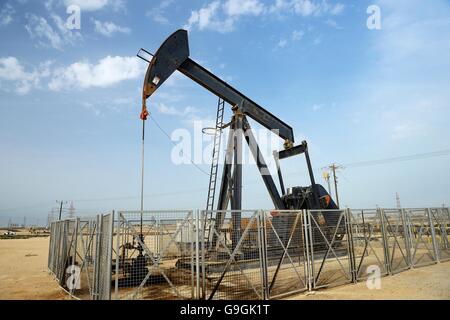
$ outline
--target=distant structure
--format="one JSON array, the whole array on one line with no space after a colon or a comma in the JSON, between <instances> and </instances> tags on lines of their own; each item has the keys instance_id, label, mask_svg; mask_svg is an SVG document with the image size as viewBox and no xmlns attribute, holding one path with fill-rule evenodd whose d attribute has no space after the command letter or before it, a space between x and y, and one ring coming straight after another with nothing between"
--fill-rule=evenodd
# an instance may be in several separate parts
<instances>
[{"instance_id":1,"label":"distant structure","mask_svg":"<svg viewBox=\"0 0 450 320\"><path fill-rule=\"evenodd\" d=\"M402 209L401 208L400 198L398 192L396 192L396 204L398 209Z\"/></svg>"},{"instance_id":2,"label":"distant structure","mask_svg":"<svg viewBox=\"0 0 450 320\"><path fill-rule=\"evenodd\" d=\"M331 190L330 180L330 176L329 172L325 170L323 173L323 177L326 182L327 182L328 190L328 191L331 196L332 191Z\"/></svg>"},{"instance_id":3,"label":"distant structure","mask_svg":"<svg viewBox=\"0 0 450 320\"><path fill-rule=\"evenodd\" d=\"M71 201L70 206L68 209L68 218L71 219L75 218L75 208L73 202L74 201Z\"/></svg>"},{"instance_id":4,"label":"distant structure","mask_svg":"<svg viewBox=\"0 0 450 320\"><path fill-rule=\"evenodd\" d=\"M338 207L339 207L339 203L338 188L337 189L338 182L338 178L336 174L337 170L344 169L346 169L342 166L334 163L329 166L322 169L330 170L332 172L333 176L335 193L335 199ZM324 175L324 179L327 180L328 183L330 178L328 171L326 171L326 175L329 177L325 177L325 172ZM331 189L330 186L329 189ZM331 196L331 191L330 194Z\"/></svg>"},{"instance_id":5,"label":"distant structure","mask_svg":"<svg viewBox=\"0 0 450 320\"><path fill-rule=\"evenodd\" d=\"M51 223L56 220L55 217L55 208L52 208L50 213L48 214L47 223L47 227L50 227Z\"/></svg>"}]
</instances>

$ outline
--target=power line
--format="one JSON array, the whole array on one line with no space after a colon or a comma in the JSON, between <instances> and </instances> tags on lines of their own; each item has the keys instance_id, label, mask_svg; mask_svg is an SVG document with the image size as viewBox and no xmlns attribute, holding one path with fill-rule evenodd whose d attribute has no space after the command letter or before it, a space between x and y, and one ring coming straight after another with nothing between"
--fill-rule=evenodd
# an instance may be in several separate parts
<instances>
[{"instance_id":1,"label":"power line","mask_svg":"<svg viewBox=\"0 0 450 320\"><path fill-rule=\"evenodd\" d=\"M344 164L346 168L351 168L378 165L402 161L408 161L450 155L450 149L437 151L396 157L374 160L363 161ZM88 198L73 200L77 202L90 202L135 199L139 198L139 196L118 196L116 197L92 198ZM175 195L184 194L191 194L205 191L206 188L200 188L196 189L192 189L189 191L169 192L163 193L156 193L144 195L144 197L154 197ZM40 203L28 206L0 209L0 212L24 210L29 209L42 208L48 206L51 201L44 203ZM247 184L257 183L261 180L259 179L252 179L247 181ZM305 173L307 171L297 171L286 173L289 174ZM321 168L314 168L314 171L321 171ZM217 181L221 181L220 177Z\"/></svg>"},{"instance_id":2,"label":"power line","mask_svg":"<svg viewBox=\"0 0 450 320\"><path fill-rule=\"evenodd\" d=\"M149 116L160 130L169 140L175 147L176 145L169 135L159 124L154 117L150 114ZM204 174L208 176L210 176L210 174L205 171L196 164L194 162L192 159L186 157L183 152L183 157L184 157L190 161L196 168Z\"/></svg>"},{"instance_id":3,"label":"power line","mask_svg":"<svg viewBox=\"0 0 450 320\"><path fill-rule=\"evenodd\" d=\"M425 153L409 155L389 158L374 160L362 161L350 163L344 165L346 168L351 167L362 167L383 164L397 162L414 160L419 159L424 159L434 157L438 157L443 156L450 155L450 148L445 150L437 151Z\"/></svg>"}]
</instances>

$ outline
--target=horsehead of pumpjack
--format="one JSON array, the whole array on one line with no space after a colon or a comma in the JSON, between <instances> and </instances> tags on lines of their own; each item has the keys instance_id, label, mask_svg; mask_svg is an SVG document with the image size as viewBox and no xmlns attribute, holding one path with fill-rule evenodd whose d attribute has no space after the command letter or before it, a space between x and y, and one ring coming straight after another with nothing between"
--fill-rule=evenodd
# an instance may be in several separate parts
<instances>
[{"instance_id":1,"label":"horsehead of pumpjack","mask_svg":"<svg viewBox=\"0 0 450 320\"><path fill-rule=\"evenodd\" d=\"M300 145L294 146L294 134L291 127L227 83L191 59L189 50L188 35L187 31L180 29L168 37L156 52L151 60L146 73L142 96L143 107L141 117L146 118L147 112L146 101L177 70L195 82L199 84L232 106L234 114L231 121L230 129L241 129L250 149L252 154L255 159L263 180L276 210L297 210L308 209L312 210L339 209L323 186L315 183L313 172L308 150L308 144L304 140ZM272 177L268 172L266 163L260 151L246 117L251 118L266 128L276 133L284 142L284 150L274 152L278 173L281 195ZM231 165L224 165L217 210L227 210L230 203L232 210L241 210L242 199L242 162L233 162L234 170ZM307 187L301 187L285 188L279 161L300 154L305 155L311 185ZM272 220L273 227L279 231L280 240L287 242L289 231L287 227L293 223L292 215L275 215ZM239 214L232 214L233 234L232 239L234 243L239 239L241 218ZM335 227L340 213L329 212L323 215L326 225ZM214 220L219 226L224 222L224 213L217 212ZM228 187L232 184L233 188Z\"/></svg>"}]
</instances>

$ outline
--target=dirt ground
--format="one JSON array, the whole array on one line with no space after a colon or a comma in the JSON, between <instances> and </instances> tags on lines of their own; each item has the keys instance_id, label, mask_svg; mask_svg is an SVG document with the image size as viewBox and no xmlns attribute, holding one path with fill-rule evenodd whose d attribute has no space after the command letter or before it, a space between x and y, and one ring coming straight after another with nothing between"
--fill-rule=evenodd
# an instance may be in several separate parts
<instances>
[{"instance_id":1,"label":"dirt ground","mask_svg":"<svg viewBox=\"0 0 450 320\"><path fill-rule=\"evenodd\" d=\"M65 293L61 290L57 284L47 272L47 263L49 238L32 238L26 239L0 240L0 299L5 300L15 299L24 300L59 300L67 298Z\"/></svg>"},{"instance_id":2,"label":"dirt ground","mask_svg":"<svg viewBox=\"0 0 450 320\"><path fill-rule=\"evenodd\" d=\"M54 300L69 299L47 272L47 259L49 238L32 238L26 239L0 240L0 299ZM450 262L438 264L406 271L392 276L383 277L380 290L369 290L364 282L332 288L319 290L310 294L300 294L286 298L296 300L353 299L443 299L450 300Z\"/></svg>"},{"instance_id":3,"label":"dirt ground","mask_svg":"<svg viewBox=\"0 0 450 320\"><path fill-rule=\"evenodd\" d=\"M365 281L355 284L351 284L338 287L323 289L307 294L302 294L289 297L290 300L338 300L342 299L357 300L395 300L399 299L416 300L422 299L427 300L450 300L450 262L446 262L409 270L390 276L381 277L381 289L375 289L369 290Z\"/></svg>"}]
</instances>

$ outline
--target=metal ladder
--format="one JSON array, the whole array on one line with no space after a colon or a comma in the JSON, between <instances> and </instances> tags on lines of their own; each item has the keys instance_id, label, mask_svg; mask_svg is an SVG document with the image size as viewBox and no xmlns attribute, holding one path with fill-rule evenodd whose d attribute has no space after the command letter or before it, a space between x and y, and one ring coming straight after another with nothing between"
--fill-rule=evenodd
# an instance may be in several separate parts
<instances>
[{"instance_id":1,"label":"metal ladder","mask_svg":"<svg viewBox=\"0 0 450 320\"><path fill-rule=\"evenodd\" d=\"M216 122L214 136L214 143L213 147L211 168L206 210L207 210L204 223L205 237L205 241L208 243L210 239L210 234L215 221L215 217L213 217L212 209L213 211L214 209L215 194L217 179L218 165L221 142L221 139L224 113L225 101L219 98L217 108Z\"/></svg>"}]
</instances>

